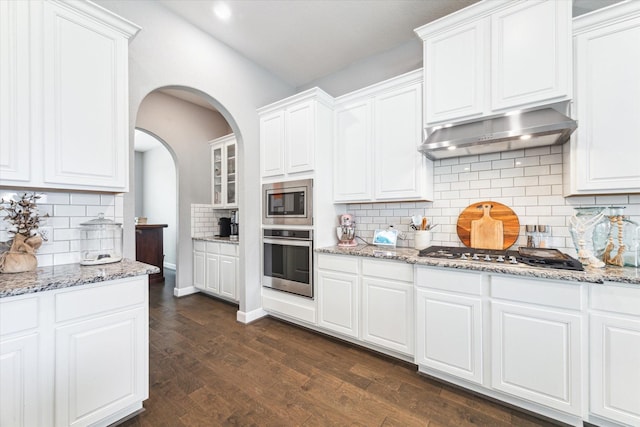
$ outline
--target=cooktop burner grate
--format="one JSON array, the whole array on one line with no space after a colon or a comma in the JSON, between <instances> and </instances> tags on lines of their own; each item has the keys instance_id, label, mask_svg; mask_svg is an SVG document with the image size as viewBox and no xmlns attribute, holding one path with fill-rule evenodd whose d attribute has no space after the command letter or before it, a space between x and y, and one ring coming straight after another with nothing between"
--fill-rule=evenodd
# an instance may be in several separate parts
<instances>
[{"instance_id":1,"label":"cooktop burner grate","mask_svg":"<svg viewBox=\"0 0 640 427\"><path fill-rule=\"evenodd\" d=\"M524 264L537 267L559 269L582 271L583 267L579 261L567 255L556 249L536 248L520 248L517 250L495 250L460 247L432 246L418 252L420 257L429 257L454 260L512 264L513 265Z\"/></svg>"}]
</instances>

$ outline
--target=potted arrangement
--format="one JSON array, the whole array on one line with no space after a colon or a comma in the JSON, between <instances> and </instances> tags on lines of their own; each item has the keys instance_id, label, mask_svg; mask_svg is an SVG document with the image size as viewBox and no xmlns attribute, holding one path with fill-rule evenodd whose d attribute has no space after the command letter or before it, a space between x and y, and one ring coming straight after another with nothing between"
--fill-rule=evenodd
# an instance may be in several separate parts
<instances>
[{"instance_id":1,"label":"potted arrangement","mask_svg":"<svg viewBox=\"0 0 640 427\"><path fill-rule=\"evenodd\" d=\"M36 202L41 196L35 193L24 193L19 200L8 200L0 199L0 211L6 212L4 219L10 223L7 232L14 236L9 250L0 255L0 273L16 273L36 270L37 264L37 260L35 253L43 242L43 238L38 232L39 225L41 217L39 214Z\"/></svg>"}]
</instances>

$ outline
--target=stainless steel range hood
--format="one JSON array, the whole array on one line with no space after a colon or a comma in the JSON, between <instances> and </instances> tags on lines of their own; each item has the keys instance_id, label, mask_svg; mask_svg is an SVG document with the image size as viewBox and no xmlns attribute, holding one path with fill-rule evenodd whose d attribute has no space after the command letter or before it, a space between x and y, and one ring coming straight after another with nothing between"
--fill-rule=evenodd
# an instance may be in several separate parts
<instances>
[{"instance_id":1,"label":"stainless steel range hood","mask_svg":"<svg viewBox=\"0 0 640 427\"><path fill-rule=\"evenodd\" d=\"M427 137L419 149L426 157L432 160L507 151L544 146L562 144L569 140L571 134L577 127L577 123L566 115L568 108L568 103L560 103L522 112L515 112L451 126L438 126L427 129Z\"/></svg>"}]
</instances>

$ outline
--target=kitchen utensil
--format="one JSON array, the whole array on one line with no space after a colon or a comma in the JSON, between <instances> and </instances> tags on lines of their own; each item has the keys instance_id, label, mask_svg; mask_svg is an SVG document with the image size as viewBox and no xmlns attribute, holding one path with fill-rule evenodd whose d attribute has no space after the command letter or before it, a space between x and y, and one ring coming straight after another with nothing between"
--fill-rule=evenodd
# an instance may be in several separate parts
<instances>
[{"instance_id":1,"label":"kitchen utensil","mask_svg":"<svg viewBox=\"0 0 640 427\"><path fill-rule=\"evenodd\" d=\"M355 239L355 230L356 232L355 222L351 214L344 214L339 216L339 221L340 225L336 229L336 234L339 241L338 246L343 247L353 247L358 245Z\"/></svg>"},{"instance_id":2,"label":"kitchen utensil","mask_svg":"<svg viewBox=\"0 0 640 427\"><path fill-rule=\"evenodd\" d=\"M472 247L488 249L503 249L503 223L501 220L497 220L491 217L490 212L492 205L489 203L483 203L481 208L483 212L483 216L479 219L472 220L471 223L470 242Z\"/></svg>"},{"instance_id":3,"label":"kitchen utensil","mask_svg":"<svg viewBox=\"0 0 640 427\"><path fill-rule=\"evenodd\" d=\"M423 217L421 223L420 231L421 230L427 230L427 227L428 221L426 217Z\"/></svg>"},{"instance_id":4,"label":"kitchen utensil","mask_svg":"<svg viewBox=\"0 0 640 427\"><path fill-rule=\"evenodd\" d=\"M503 204L492 201L482 201L470 205L463 210L458 218L456 229L458 236L462 242L466 247L489 249L495 248L500 249L504 249L508 248L514 244L518 238L520 225L517 215L510 208ZM500 231L500 225L498 225L486 219L481 222L476 222L475 230L474 242L471 241L472 227L472 221L477 220L481 220L485 215L484 205L489 205L487 219L497 221L501 221L502 227L502 240L497 235Z\"/></svg>"}]
</instances>

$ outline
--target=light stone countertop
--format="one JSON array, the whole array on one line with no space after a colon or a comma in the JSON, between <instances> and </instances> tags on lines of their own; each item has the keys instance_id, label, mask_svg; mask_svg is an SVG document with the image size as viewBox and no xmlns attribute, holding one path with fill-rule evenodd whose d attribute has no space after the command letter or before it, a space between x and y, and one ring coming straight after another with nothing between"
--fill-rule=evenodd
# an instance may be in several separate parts
<instances>
[{"instance_id":1,"label":"light stone countertop","mask_svg":"<svg viewBox=\"0 0 640 427\"><path fill-rule=\"evenodd\" d=\"M640 268L628 267L618 267L610 266L600 269L587 267L584 271L576 271L536 267L522 264L517 265L476 261L453 260L418 256L418 250L409 248L401 248L389 249L362 244L355 247L349 248L334 246L314 249L318 253L358 256L401 261L412 264L429 266L488 272L547 279L594 283L614 282L640 285Z\"/></svg>"},{"instance_id":2,"label":"light stone countertop","mask_svg":"<svg viewBox=\"0 0 640 427\"><path fill-rule=\"evenodd\" d=\"M20 273L6 273L0 274L0 298L47 291L81 285L151 274L160 272L159 267L128 259L124 259L120 262L91 266L82 266L78 263L44 267L38 267L35 271Z\"/></svg>"},{"instance_id":3,"label":"light stone countertop","mask_svg":"<svg viewBox=\"0 0 640 427\"><path fill-rule=\"evenodd\" d=\"M232 240L228 237L192 237L192 240L197 240L201 241L214 242L232 244L238 245L239 244L239 240Z\"/></svg>"}]
</instances>

